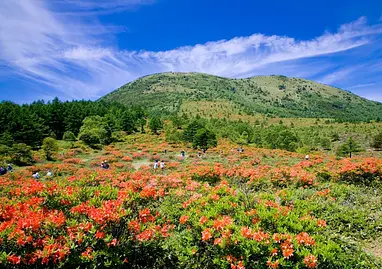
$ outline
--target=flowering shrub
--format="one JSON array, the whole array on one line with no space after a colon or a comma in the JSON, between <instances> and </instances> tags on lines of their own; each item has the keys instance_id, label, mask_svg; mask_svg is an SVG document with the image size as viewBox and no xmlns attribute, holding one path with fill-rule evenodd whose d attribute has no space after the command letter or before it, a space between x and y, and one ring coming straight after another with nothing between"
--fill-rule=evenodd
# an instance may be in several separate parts
<instances>
[{"instance_id":1,"label":"flowering shrub","mask_svg":"<svg viewBox=\"0 0 382 269\"><path fill-rule=\"evenodd\" d=\"M166 162L165 171L155 171L150 167L134 170L131 163L140 158L146 158L171 147L163 144L151 148L146 143L144 152L126 152L111 146L106 148L106 159L114 161L109 170L102 170L97 166L104 157L98 156L86 163L78 158L63 159L63 163L41 164L0 177L0 262L5 268L22 267L100 268L107 267L152 268L381 268L379 263L332 232L355 232L341 226L348 216L332 213L345 209L336 203L337 199L344 205L348 196L342 187L330 187L320 181L325 173L332 182L380 182L382 162L377 159L333 160L320 157L304 162L298 154L279 151L253 150L246 148L244 154L230 153L230 146L223 144L207 154L227 155L226 162L212 162L202 161L197 157L188 157L179 162ZM54 178L35 180L30 177L32 171L52 169ZM362 220L352 220L368 231L381 222L376 221L368 226L362 222L368 216L358 212Z\"/></svg>"}]
</instances>

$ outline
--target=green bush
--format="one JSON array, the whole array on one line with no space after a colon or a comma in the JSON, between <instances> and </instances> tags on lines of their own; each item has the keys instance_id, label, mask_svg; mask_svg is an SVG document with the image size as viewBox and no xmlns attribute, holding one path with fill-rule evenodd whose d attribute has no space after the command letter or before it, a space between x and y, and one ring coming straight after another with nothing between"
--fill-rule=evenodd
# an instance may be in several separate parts
<instances>
[{"instance_id":1,"label":"green bush","mask_svg":"<svg viewBox=\"0 0 382 269\"><path fill-rule=\"evenodd\" d=\"M23 143L17 143L19 144L14 144L12 148L10 153L11 157L11 162L21 166L22 165L30 165L32 162L32 152L30 147Z\"/></svg>"},{"instance_id":2,"label":"green bush","mask_svg":"<svg viewBox=\"0 0 382 269\"><path fill-rule=\"evenodd\" d=\"M91 116L84 119L82 127L80 128L80 132L78 136L78 139L82 141L88 145L94 147L101 144L104 145L109 144L111 141L111 133L108 128L107 124L105 123L103 118L99 116Z\"/></svg>"},{"instance_id":3,"label":"green bush","mask_svg":"<svg viewBox=\"0 0 382 269\"><path fill-rule=\"evenodd\" d=\"M352 157L352 153L358 152L362 151L362 150L359 144L355 141L354 141L352 137L349 137L347 141L339 146L337 149L337 156L341 156L340 157L349 155L350 159Z\"/></svg>"},{"instance_id":4,"label":"green bush","mask_svg":"<svg viewBox=\"0 0 382 269\"><path fill-rule=\"evenodd\" d=\"M57 152L58 150L58 145L57 140L53 139L55 138L48 137L44 139L43 142L42 148L45 154L47 160L52 160L53 154Z\"/></svg>"},{"instance_id":5,"label":"green bush","mask_svg":"<svg viewBox=\"0 0 382 269\"><path fill-rule=\"evenodd\" d=\"M156 116L155 116L151 118L150 117L149 123L149 127L154 134L158 134L158 131L163 128L163 124L160 118Z\"/></svg>"},{"instance_id":6,"label":"green bush","mask_svg":"<svg viewBox=\"0 0 382 269\"><path fill-rule=\"evenodd\" d=\"M217 143L216 134L207 129L203 128L198 130L197 131L194 137L193 142L193 146L194 148L198 148L207 149L211 147L216 147L217 145Z\"/></svg>"},{"instance_id":7,"label":"green bush","mask_svg":"<svg viewBox=\"0 0 382 269\"><path fill-rule=\"evenodd\" d=\"M69 131L66 131L63 136L63 140L68 141L76 141L76 138L73 132Z\"/></svg>"},{"instance_id":8,"label":"green bush","mask_svg":"<svg viewBox=\"0 0 382 269\"><path fill-rule=\"evenodd\" d=\"M371 146L376 149L381 150L382 148L382 132L381 132L377 134L373 139Z\"/></svg>"}]
</instances>

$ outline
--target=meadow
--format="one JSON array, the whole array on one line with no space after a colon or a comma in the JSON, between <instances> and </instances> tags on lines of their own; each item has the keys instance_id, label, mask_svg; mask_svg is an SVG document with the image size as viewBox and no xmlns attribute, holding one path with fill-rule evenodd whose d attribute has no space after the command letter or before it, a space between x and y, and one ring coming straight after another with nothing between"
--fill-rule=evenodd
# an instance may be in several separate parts
<instances>
[{"instance_id":1,"label":"meadow","mask_svg":"<svg viewBox=\"0 0 382 269\"><path fill-rule=\"evenodd\" d=\"M382 251L380 247L382 227L381 187L382 159L374 157L371 153L360 153L352 158L339 158L328 152L311 152L309 160L305 160L305 154L275 149L264 149L244 144L242 153L237 151L238 145L221 138L217 146L203 154L182 144L169 144L163 135L134 134L127 136L124 140L96 150L76 142L60 141L59 148L52 161L46 161L43 151L33 151L34 166L17 167L14 172L0 177L0 267L11 268L215 268L382 268ZM165 169L153 169L154 160L165 160ZM100 165L106 159L111 169L101 169ZM31 174L40 171L41 179L33 179ZM45 176L48 170L54 172L52 177ZM180 153L183 149L186 153L184 158Z\"/></svg>"}]
</instances>

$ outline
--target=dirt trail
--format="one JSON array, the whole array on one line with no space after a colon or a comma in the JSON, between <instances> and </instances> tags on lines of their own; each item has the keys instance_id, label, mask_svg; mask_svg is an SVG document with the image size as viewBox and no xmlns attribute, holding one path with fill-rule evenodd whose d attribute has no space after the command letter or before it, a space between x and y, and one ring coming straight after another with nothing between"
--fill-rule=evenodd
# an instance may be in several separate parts
<instances>
[{"instance_id":1,"label":"dirt trail","mask_svg":"<svg viewBox=\"0 0 382 269\"><path fill-rule=\"evenodd\" d=\"M142 166L150 166L151 164L151 162L149 160L145 159L143 160L139 160L132 163L133 167L137 170Z\"/></svg>"},{"instance_id":2,"label":"dirt trail","mask_svg":"<svg viewBox=\"0 0 382 269\"><path fill-rule=\"evenodd\" d=\"M365 251L372 254L377 257L382 259L382 238L379 238L366 244L364 248Z\"/></svg>"}]
</instances>

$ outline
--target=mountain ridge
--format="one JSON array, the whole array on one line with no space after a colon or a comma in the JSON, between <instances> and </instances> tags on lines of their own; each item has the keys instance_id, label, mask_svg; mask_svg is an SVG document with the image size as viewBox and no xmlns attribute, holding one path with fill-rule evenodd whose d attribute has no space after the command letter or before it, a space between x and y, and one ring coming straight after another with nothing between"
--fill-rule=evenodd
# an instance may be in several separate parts
<instances>
[{"instance_id":1,"label":"mountain ridge","mask_svg":"<svg viewBox=\"0 0 382 269\"><path fill-rule=\"evenodd\" d=\"M129 105L139 105L147 108L154 113L179 113L188 103L204 101L214 102L221 101L228 102L231 107L237 109L242 113L250 115L259 114L264 114L274 117L305 117L334 118L346 120L374 120L382 118L382 103L361 97L348 91L302 78L287 77L282 75L260 76L233 79L201 73L191 72L165 72L145 76L126 84L101 98L104 101L114 101Z\"/></svg>"}]
</instances>

